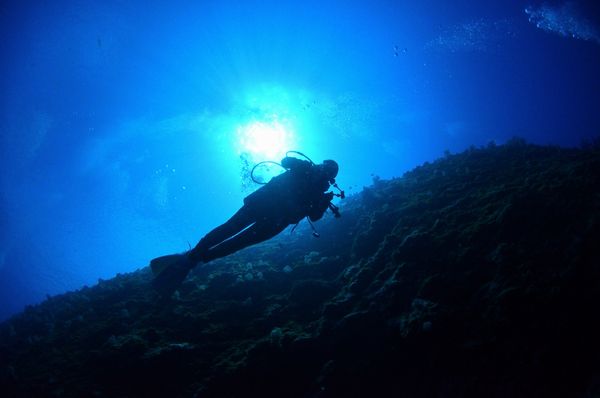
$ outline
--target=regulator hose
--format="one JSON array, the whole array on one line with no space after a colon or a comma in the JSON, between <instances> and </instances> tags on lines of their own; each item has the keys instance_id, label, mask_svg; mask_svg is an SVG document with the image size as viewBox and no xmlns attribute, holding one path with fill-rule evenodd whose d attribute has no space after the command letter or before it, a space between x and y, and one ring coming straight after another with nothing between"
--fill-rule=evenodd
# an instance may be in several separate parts
<instances>
[{"instance_id":1,"label":"regulator hose","mask_svg":"<svg viewBox=\"0 0 600 398\"><path fill-rule=\"evenodd\" d=\"M286 157L288 157L288 154L293 153L293 154L297 154L303 157L308 160L311 164L311 165L315 165L315 164L308 156L301 152L297 151L287 151L286 153Z\"/></svg>"},{"instance_id":2,"label":"regulator hose","mask_svg":"<svg viewBox=\"0 0 600 398\"><path fill-rule=\"evenodd\" d=\"M283 168L283 167L281 164L274 161L262 161L258 163L252 168L252 169L250 174L252 181L258 184L262 185L266 185L268 183L256 180L254 176L254 172L257 167L263 164L267 164L269 163L277 165Z\"/></svg>"}]
</instances>

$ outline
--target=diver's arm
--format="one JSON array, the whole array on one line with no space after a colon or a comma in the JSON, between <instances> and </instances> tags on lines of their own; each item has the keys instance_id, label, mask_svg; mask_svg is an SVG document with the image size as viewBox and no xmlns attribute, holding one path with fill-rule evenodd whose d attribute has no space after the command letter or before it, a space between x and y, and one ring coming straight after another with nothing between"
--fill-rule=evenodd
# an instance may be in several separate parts
<instances>
[{"instance_id":1,"label":"diver's arm","mask_svg":"<svg viewBox=\"0 0 600 398\"><path fill-rule=\"evenodd\" d=\"M311 221L316 221L322 218L325 212L328 208L330 203L334 195L331 191L327 193L323 193L315 203L311 204L310 212L308 215Z\"/></svg>"}]
</instances>

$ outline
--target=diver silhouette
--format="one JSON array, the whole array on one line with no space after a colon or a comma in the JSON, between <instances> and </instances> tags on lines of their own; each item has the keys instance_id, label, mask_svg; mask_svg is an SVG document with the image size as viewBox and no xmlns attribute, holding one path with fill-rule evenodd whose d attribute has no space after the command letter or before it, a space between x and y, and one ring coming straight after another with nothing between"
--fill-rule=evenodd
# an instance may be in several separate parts
<instances>
[{"instance_id":1,"label":"diver silhouette","mask_svg":"<svg viewBox=\"0 0 600 398\"><path fill-rule=\"evenodd\" d=\"M231 218L205 235L194 248L185 253L163 256L152 260L150 265L155 277L153 281L154 288L163 296L170 296L185 278L191 269L200 263L206 263L218 258L224 257L244 248L267 240L277 235L290 225L299 223L303 218L308 217L310 221L318 221L329 207L336 217L340 216L338 208L330 202L335 195L344 198L344 192L340 190L340 194L326 192L331 185L338 189L335 179L338 173L338 164L332 160L326 160L321 164L315 164L302 153L295 151L309 160L286 156L280 164L286 171L272 179L260 188L244 198L243 205Z\"/></svg>"}]
</instances>

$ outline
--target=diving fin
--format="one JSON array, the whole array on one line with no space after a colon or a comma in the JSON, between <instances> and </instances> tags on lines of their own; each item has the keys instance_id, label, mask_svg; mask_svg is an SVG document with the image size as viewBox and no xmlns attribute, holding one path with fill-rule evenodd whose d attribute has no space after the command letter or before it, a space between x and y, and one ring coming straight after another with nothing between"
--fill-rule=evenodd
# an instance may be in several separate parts
<instances>
[{"instance_id":1,"label":"diving fin","mask_svg":"<svg viewBox=\"0 0 600 398\"><path fill-rule=\"evenodd\" d=\"M152 282L154 288L161 296L170 297L185 279L189 272L193 268L193 264L186 254L177 254L159 257L151 261L151 267L155 276Z\"/></svg>"},{"instance_id":2,"label":"diving fin","mask_svg":"<svg viewBox=\"0 0 600 398\"><path fill-rule=\"evenodd\" d=\"M157 276L158 275L172 264L179 260L183 254L170 254L172 255L167 255L155 258L151 260L150 265L153 275Z\"/></svg>"}]
</instances>

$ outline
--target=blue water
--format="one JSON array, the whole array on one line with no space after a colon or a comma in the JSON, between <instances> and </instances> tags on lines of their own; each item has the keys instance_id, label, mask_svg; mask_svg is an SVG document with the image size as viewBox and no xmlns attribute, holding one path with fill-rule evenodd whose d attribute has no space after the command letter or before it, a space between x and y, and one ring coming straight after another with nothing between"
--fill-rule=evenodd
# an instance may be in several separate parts
<instances>
[{"instance_id":1,"label":"blue water","mask_svg":"<svg viewBox=\"0 0 600 398\"><path fill-rule=\"evenodd\" d=\"M248 165L263 160L279 160L289 148L303 151L317 162L331 157L340 163L339 183L348 193L359 192L375 175L388 179L444 154L494 141L500 144L516 134L534 143L573 146L600 133L600 21L593 2L504 1L500 2L444 1L282 2L278 1L150 2L132 0L81 2L26 1L0 5L0 104L0 320L45 297L145 266L152 257L184 250L236 211L253 186L244 175Z\"/></svg>"}]
</instances>

